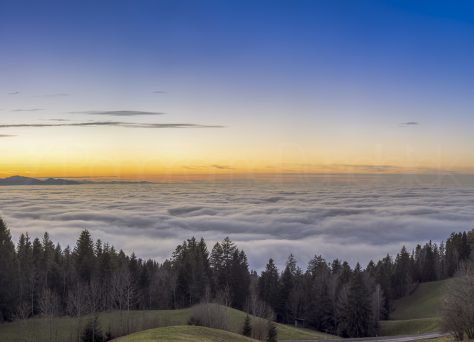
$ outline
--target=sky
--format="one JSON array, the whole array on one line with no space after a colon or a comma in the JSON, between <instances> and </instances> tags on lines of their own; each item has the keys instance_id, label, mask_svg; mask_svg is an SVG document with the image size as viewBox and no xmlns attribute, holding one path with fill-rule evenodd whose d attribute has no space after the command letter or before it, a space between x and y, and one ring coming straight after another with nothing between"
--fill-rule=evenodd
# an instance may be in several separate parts
<instances>
[{"instance_id":1,"label":"sky","mask_svg":"<svg viewBox=\"0 0 474 342\"><path fill-rule=\"evenodd\" d=\"M431 173L444 172L473 173L474 77L474 3L469 1L181 1L48 1L0 0L0 177L22 174L26 176L156 178L170 175L296 173Z\"/></svg>"}]
</instances>

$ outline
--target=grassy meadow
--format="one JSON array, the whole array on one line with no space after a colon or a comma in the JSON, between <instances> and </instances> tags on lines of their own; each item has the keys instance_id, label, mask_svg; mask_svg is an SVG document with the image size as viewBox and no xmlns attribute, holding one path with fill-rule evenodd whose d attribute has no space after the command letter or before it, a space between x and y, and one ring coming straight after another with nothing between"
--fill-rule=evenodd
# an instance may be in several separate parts
<instances>
[{"instance_id":1,"label":"grassy meadow","mask_svg":"<svg viewBox=\"0 0 474 342\"><path fill-rule=\"evenodd\" d=\"M0 341L29 341L34 342L49 341L58 342L77 341L78 335L91 317L87 316L80 319L70 317L54 318L36 318L17 321L0 325ZM156 328L187 325L188 321L191 316L192 309L183 309L179 310L156 310L121 312L109 312L98 314L103 333L110 332L113 337L122 336L150 329ZM296 339L300 340L329 339L338 337L308 329L296 328L290 325L276 324L279 339ZM230 308L226 308L229 324L228 331L240 334L246 315L244 312ZM259 318L251 317L253 322Z\"/></svg>"},{"instance_id":2,"label":"grassy meadow","mask_svg":"<svg viewBox=\"0 0 474 342\"><path fill-rule=\"evenodd\" d=\"M151 342L156 341L179 342L192 342L196 341L205 342L255 342L256 340L237 334L221 330L206 328L207 327L189 326L173 326L147 330L113 340L116 342Z\"/></svg>"},{"instance_id":3,"label":"grassy meadow","mask_svg":"<svg viewBox=\"0 0 474 342\"><path fill-rule=\"evenodd\" d=\"M394 310L391 316L392 320L380 321L380 335L385 336L394 335L417 334L432 332L440 330L440 312L444 290L450 280L429 282L420 284L413 293L394 302Z\"/></svg>"}]
</instances>

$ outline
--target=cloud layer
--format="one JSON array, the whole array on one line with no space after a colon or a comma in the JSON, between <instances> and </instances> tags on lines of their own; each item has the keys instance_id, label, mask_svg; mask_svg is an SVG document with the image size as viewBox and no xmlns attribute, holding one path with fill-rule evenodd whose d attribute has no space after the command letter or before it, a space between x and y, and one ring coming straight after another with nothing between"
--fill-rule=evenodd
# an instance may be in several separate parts
<instances>
[{"instance_id":1,"label":"cloud layer","mask_svg":"<svg viewBox=\"0 0 474 342\"><path fill-rule=\"evenodd\" d=\"M382 257L387 253L396 253L404 243L411 249L417 243L429 240L442 241L452 232L474 228L474 181L462 182L458 178L442 183L436 178L412 178L389 176L357 177L328 177L321 176L280 180L217 182L166 183L147 185L86 185L74 187L18 187L0 189L0 214L4 216L16 239L22 231L38 237L46 230L63 245L74 243L81 229L88 228L96 238L100 238L141 257L151 257L161 260L170 256L177 243L192 236L203 237L211 243L229 236L247 252L252 268L261 269L269 257L274 257L281 266L289 254L293 253L303 265L315 254L321 254L328 259L340 258L367 263L369 259Z\"/></svg>"},{"instance_id":2,"label":"cloud layer","mask_svg":"<svg viewBox=\"0 0 474 342\"><path fill-rule=\"evenodd\" d=\"M135 111L136 110L134 110L117 110L113 111L92 111L74 112L72 113L83 114L97 115L112 116L118 116L122 117L133 116L151 116L162 115L165 113L159 112Z\"/></svg>"},{"instance_id":3,"label":"cloud layer","mask_svg":"<svg viewBox=\"0 0 474 342\"><path fill-rule=\"evenodd\" d=\"M57 127L83 127L106 126L110 126L130 128L152 128L156 129L167 128L221 128L225 126L217 125L206 125L190 123L134 123L130 122L110 121L95 121L91 122L86 122L60 123L34 123L12 124L0 124L0 128L34 128Z\"/></svg>"}]
</instances>

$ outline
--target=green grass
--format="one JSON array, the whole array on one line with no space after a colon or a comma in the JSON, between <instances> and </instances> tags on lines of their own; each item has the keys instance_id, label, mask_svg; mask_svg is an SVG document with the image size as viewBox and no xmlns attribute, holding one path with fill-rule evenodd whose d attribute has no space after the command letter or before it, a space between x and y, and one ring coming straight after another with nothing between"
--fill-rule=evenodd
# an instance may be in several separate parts
<instances>
[{"instance_id":1,"label":"green grass","mask_svg":"<svg viewBox=\"0 0 474 342\"><path fill-rule=\"evenodd\" d=\"M49 318L35 318L8 323L0 324L0 341L31 341L38 342L45 341L60 342L77 341L77 336L82 330L87 321L91 317L83 317L80 321L74 318L68 317L51 319L51 331ZM123 336L132 333L159 327L186 325L191 315L191 309L183 309L181 310L165 310L131 311L128 317L126 312L108 312L99 314L99 319L103 332L111 332L113 336ZM282 339L299 339L303 340L314 339L321 339L338 338L334 336L307 329L296 328L292 326L280 324L276 324L279 338ZM240 332L246 316L244 312L230 308L228 309L229 321L229 330L236 333Z\"/></svg>"},{"instance_id":2,"label":"green grass","mask_svg":"<svg viewBox=\"0 0 474 342\"><path fill-rule=\"evenodd\" d=\"M380 325L379 335L383 336L404 335L419 334L433 332L440 330L440 319L435 317L436 318L426 318L406 320L394 320L382 321L379 323Z\"/></svg>"},{"instance_id":3,"label":"green grass","mask_svg":"<svg viewBox=\"0 0 474 342\"><path fill-rule=\"evenodd\" d=\"M0 341L59 341L77 341L77 334L82 331L90 316L79 319L68 317L55 318L51 320L51 334L50 331L50 320L46 318L35 318L8 323L0 324ZM99 320L104 333L109 331L116 336L120 336L134 332L157 327L179 325L186 324L191 312L190 308L181 310L161 310L139 311L131 311L129 315L125 312L107 312L99 314Z\"/></svg>"},{"instance_id":4,"label":"green grass","mask_svg":"<svg viewBox=\"0 0 474 342\"><path fill-rule=\"evenodd\" d=\"M148 330L136 333L114 340L117 342L151 342L155 341L172 342L192 342L196 341L205 342L255 342L256 340L226 331L194 326L175 326L171 327L167 327Z\"/></svg>"},{"instance_id":5,"label":"green grass","mask_svg":"<svg viewBox=\"0 0 474 342\"><path fill-rule=\"evenodd\" d=\"M431 339L418 340L417 342L456 342L456 340L451 336L444 336L442 337ZM474 342L474 340L465 339L464 342Z\"/></svg>"},{"instance_id":6,"label":"green grass","mask_svg":"<svg viewBox=\"0 0 474 342\"><path fill-rule=\"evenodd\" d=\"M440 331L440 311L444 292L447 285L451 280L447 280L424 283L420 284L416 290L410 295L402 298L394 302L394 310L391 315L391 320L380 322L380 335L385 336L396 335L417 334Z\"/></svg>"},{"instance_id":7,"label":"green grass","mask_svg":"<svg viewBox=\"0 0 474 342\"><path fill-rule=\"evenodd\" d=\"M280 324L276 324L279 339L286 340L295 339L295 340L330 339L337 339L337 336L327 334L313 330L293 327L295 326ZM230 330L234 332L239 332L242 328L246 315L244 312L230 308L228 309L230 321ZM252 321L256 319L255 317L252 317Z\"/></svg>"},{"instance_id":8,"label":"green grass","mask_svg":"<svg viewBox=\"0 0 474 342\"><path fill-rule=\"evenodd\" d=\"M424 318L439 317L443 294L446 286L450 280L442 280L444 281L429 282L420 284L418 288L410 295L402 298L394 302L394 310L391 315L391 319L398 320L403 320Z\"/></svg>"}]
</instances>

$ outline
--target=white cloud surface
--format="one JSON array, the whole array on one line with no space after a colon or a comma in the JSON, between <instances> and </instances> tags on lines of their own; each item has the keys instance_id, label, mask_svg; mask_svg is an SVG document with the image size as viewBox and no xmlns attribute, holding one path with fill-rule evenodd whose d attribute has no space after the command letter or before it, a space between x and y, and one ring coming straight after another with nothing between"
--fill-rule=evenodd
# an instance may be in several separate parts
<instances>
[{"instance_id":1,"label":"white cloud surface","mask_svg":"<svg viewBox=\"0 0 474 342\"><path fill-rule=\"evenodd\" d=\"M45 230L62 245L73 245L80 231L85 228L89 229L95 238L100 238L130 253L134 251L140 257L161 260L167 258L178 243L191 236L204 237L211 247L214 242L228 236L247 252L251 267L260 270L271 256L282 266L290 252L294 254L303 266L314 254L322 254L328 261L337 257L365 264L372 258L378 259L388 253L394 254L404 244L411 248L417 243L429 240L442 241L452 232L470 229L474 227L474 183L470 177L412 179L408 180L393 176L366 177L338 178L310 177L273 181L265 180L222 182L199 182L148 184L13 187L0 187L0 213L7 222L16 240L21 232L28 232L33 236L41 236Z\"/></svg>"}]
</instances>

